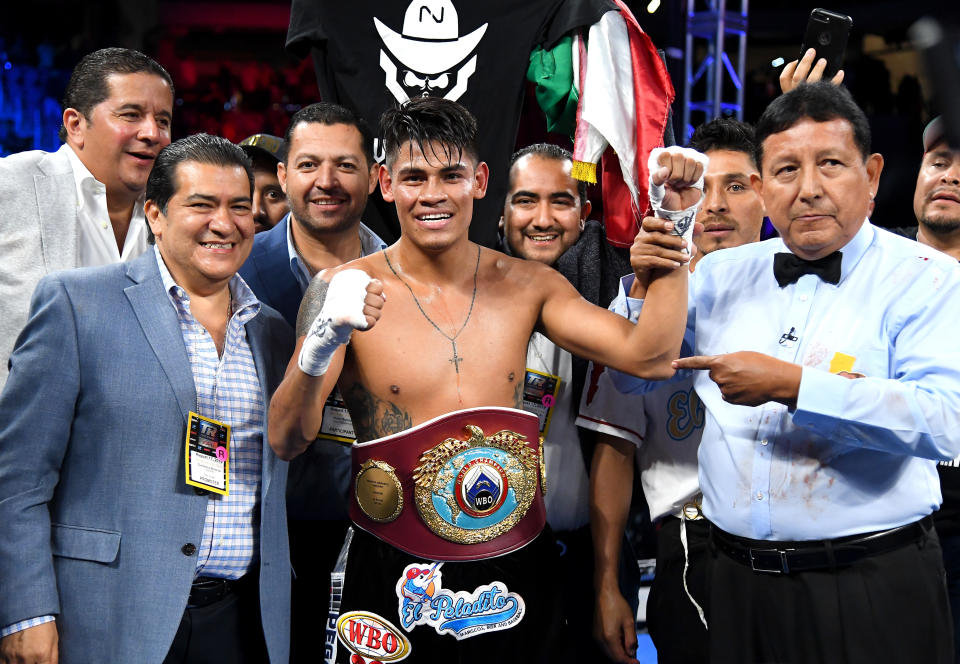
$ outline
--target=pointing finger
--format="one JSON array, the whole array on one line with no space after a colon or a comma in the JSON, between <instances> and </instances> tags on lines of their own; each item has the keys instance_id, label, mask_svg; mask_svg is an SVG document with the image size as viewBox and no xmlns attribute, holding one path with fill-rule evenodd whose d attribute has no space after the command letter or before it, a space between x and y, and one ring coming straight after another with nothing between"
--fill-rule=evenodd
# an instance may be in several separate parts
<instances>
[{"instance_id":1,"label":"pointing finger","mask_svg":"<svg viewBox=\"0 0 960 664\"><path fill-rule=\"evenodd\" d=\"M691 357L680 358L672 362L673 369L682 369L705 370L711 369L717 356L689 356Z\"/></svg>"}]
</instances>

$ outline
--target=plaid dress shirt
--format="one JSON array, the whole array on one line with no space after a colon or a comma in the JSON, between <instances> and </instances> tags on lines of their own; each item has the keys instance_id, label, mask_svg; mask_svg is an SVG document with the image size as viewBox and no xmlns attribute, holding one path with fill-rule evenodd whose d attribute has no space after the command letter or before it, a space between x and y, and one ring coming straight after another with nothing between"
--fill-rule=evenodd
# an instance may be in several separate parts
<instances>
[{"instance_id":1,"label":"plaid dress shirt","mask_svg":"<svg viewBox=\"0 0 960 664\"><path fill-rule=\"evenodd\" d=\"M203 532L198 552L197 575L238 580L259 562L259 508L265 405L257 372L244 325L260 311L260 303L242 279L235 275L229 283L233 304L233 311L226 331L223 355L219 357L213 338L191 313L189 296L172 278L156 248L159 269L164 287L176 311L192 371L197 395L197 413L229 425L231 429L229 460L229 496L210 493Z\"/></svg>"}]
</instances>

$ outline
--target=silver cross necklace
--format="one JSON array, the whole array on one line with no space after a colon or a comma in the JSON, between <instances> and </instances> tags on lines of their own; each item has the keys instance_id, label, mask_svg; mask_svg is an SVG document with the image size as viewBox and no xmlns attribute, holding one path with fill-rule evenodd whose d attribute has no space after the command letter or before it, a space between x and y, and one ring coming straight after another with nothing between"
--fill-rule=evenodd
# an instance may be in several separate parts
<instances>
[{"instance_id":1,"label":"silver cross necklace","mask_svg":"<svg viewBox=\"0 0 960 664\"><path fill-rule=\"evenodd\" d=\"M457 378L457 384L458 398L462 405L462 398L460 398L460 364L464 358L458 352L456 341L465 328L470 319L475 302L477 293L478 275L481 249L478 245L477 259L473 279L473 291L470 306L465 319L459 330L452 337L446 333L428 316L409 284L395 270L385 250L383 254L389 268L394 275L409 291L418 309L425 319L444 337L452 344L452 357L447 361L454 365Z\"/></svg>"}]
</instances>

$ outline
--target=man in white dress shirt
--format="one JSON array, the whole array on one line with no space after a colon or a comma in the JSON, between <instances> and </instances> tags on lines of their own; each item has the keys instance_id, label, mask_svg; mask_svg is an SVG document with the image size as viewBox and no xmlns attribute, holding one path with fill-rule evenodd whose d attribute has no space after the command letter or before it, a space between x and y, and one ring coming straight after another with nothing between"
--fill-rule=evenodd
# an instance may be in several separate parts
<instances>
[{"instance_id":1,"label":"man in white dress shirt","mask_svg":"<svg viewBox=\"0 0 960 664\"><path fill-rule=\"evenodd\" d=\"M870 154L870 125L847 91L825 82L802 85L772 102L756 125L765 209L782 238L717 252L701 261L691 279L685 344L693 356L674 361L674 368L695 370L694 385L707 413L699 457L704 514L712 522L709 601L711 661L844 662L908 661L945 662L952 658L951 623L939 543L930 516L942 501L935 461L955 458L960 450L960 353L955 342L956 321L960 319L960 269L951 257L874 228L867 219L883 165L880 154ZM665 223L647 218L633 253L638 272L685 262L677 240L663 233ZM614 306L631 319L641 304L623 296ZM619 374L618 388L649 389Z\"/></svg>"},{"instance_id":2,"label":"man in white dress shirt","mask_svg":"<svg viewBox=\"0 0 960 664\"><path fill-rule=\"evenodd\" d=\"M592 637L592 599L589 580L593 553L590 539L587 468L575 419L586 361L578 359L536 331L528 343L522 407L540 417L540 432L544 439L546 470L548 489L544 497L548 522L557 540L564 577L579 579L565 595L565 614L574 650L570 661L601 661L603 656ZM607 244L600 223L588 220L592 205L586 195L586 184L571 177L572 159L570 152L556 145L541 143L525 147L513 155L509 172L509 185L501 221L504 251L515 256L554 267L570 279L586 299L605 307L614 293L617 276L624 269L629 270L625 256L619 255ZM610 269L596 271L607 275L609 296L591 291L580 260L572 260L574 247L582 254L594 255ZM574 367L578 361L583 365L578 373Z\"/></svg>"},{"instance_id":3,"label":"man in white dress shirt","mask_svg":"<svg viewBox=\"0 0 960 664\"><path fill-rule=\"evenodd\" d=\"M158 152L170 143L174 89L169 73L152 59L134 50L107 47L85 56L74 69L64 95L61 137L65 144L56 152L28 151L0 159L0 255L4 256L0 271L0 388L7 379L8 359L17 336L26 322L30 298L40 277L55 270L128 261L142 254L148 246L143 204L146 181Z\"/></svg>"}]
</instances>

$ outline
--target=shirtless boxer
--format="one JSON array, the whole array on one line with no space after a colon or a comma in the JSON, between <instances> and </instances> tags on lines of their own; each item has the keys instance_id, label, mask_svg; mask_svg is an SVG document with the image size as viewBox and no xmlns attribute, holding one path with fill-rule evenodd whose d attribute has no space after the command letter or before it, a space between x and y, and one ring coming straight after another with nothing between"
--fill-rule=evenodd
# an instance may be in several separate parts
<instances>
[{"instance_id":1,"label":"shirtless boxer","mask_svg":"<svg viewBox=\"0 0 960 664\"><path fill-rule=\"evenodd\" d=\"M589 579L559 579L551 576L556 555L544 534L543 485L536 417L520 411L527 343L535 329L574 354L653 379L668 377L680 347L645 334L646 321L658 318L681 331L686 316L669 302L686 297L686 270L674 270L652 281L638 326L585 301L559 273L538 262L517 260L468 241L473 202L485 195L489 168L476 156L476 120L456 102L420 97L384 114L380 124L388 161L378 174L384 199L397 205L402 238L387 250L319 274L307 290L298 320L298 348L269 407L269 443L282 458L293 458L311 444L320 427L325 399L338 381L361 444L355 445L351 516L356 525L340 554L346 576L341 597L332 600L328 661L357 662L398 658L406 649L416 661L562 661L563 636L557 596L564 583L590 583ZM687 208L700 200L701 164L679 155L663 155L655 179L667 183L666 208Z\"/></svg>"}]
</instances>

